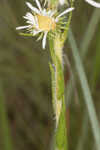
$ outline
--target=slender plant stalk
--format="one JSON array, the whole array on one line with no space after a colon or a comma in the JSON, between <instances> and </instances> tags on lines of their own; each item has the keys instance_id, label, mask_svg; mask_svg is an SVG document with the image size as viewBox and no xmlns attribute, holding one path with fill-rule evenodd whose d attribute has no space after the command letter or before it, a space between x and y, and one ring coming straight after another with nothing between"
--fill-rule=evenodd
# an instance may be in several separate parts
<instances>
[{"instance_id":1,"label":"slender plant stalk","mask_svg":"<svg viewBox=\"0 0 100 150\"><path fill-rule=\"evenodd\" d=\"M67 137L66 117L65 115L66 109L64 95L64 83L63 66L63 51L64 43L67 37L67 34L68 30L72 15L72 11L69 16L68 22L66 24L66 28L64 32L62 33L56 33L54 39L49 39L50 51L52 64L50 63L51 76L52 82L52 99L53 107L55 115L56 124L55 125L54 145L54 150L68 150Z\"/></svg>"},{"instance_id":2,"label":"slender plant stalk","mask_svg":"<svg viewBox=\"0 0 100 150\"><path fill-rule=\"evenodd\" d=\"M93 13L92 17L88 25L88 27L87 27L84 35L80 46L81 54L81 55L84 60L87 54L90 43L96 30L97 26L99 22L100 16L100 10L99 9L95 9Z\"/></svg>"},{"instance_id":3,"label":"slender plant stalk","mask_svg":"<svg viewBox=\"0 0 100 150\"><path fill-rule=\"evenodd\" d=\"M91 93L89 87L85 73L82 62L79 55L78 50L76 43L74 39L73 33L72 32L70 28L69 33L69 34L68 38L70 45L72 49L72 52L76 67L77 71L80 81L81 86L83 91L84 98L87 108L90 121L92 128L93 134L94 136L97 149L98 150L100 149L100 128L99 123L97 118L95 109Z\"/></svg>"},{"instance_id":4,"label":"slender plant stalk","mask_svg":"<svg viewBox=\"0 0 100 150\"><path fill-rule=\"evenodd\" d=\"M6 113L4 101L5 100L2 87L1 86L0 84L0 128L2 135L3 149L4 150L13 150L12 145L12 143L9 129L8 124L8 119Z\"/></svg>"},{"instance_id":5,"label":"slender plant stalk","mask_svg":"<svg viewBox=\"0 0 100 150\"><path fill-rule=\"evenodd\" d=\"M50 41L50 48L52 61L53 65L50 64L51 73L52 75L52 91L53 101L53 105L55 116L56 122L54 144L54 149L61 150L67 150L67 137L66 124L65 113L65 109L64 92L64 78L63 73L62 56L62 49L60 43L59 35L57 35L55 40L54 41ZM53 46L54 44L54 48Z\"/></svg>"}]
</instances>

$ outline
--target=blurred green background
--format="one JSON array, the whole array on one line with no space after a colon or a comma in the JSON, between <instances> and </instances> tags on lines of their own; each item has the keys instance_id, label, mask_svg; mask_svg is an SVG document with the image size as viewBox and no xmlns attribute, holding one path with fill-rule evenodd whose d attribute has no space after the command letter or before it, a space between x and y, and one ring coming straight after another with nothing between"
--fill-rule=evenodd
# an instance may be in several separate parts
<instances>
[{"instance_id":1,"label":"blurred green background","mask_svg":"<svg viewBox=\"0 0 100 150\"><path fill-rule=\"evenodd\" d=\"M42 50L41 41L36 41L36 37L24 37L19 35L15 28L25 24L23 17L29 9L25 5L26 0L0 0L0 90L0 96L4 103L9 124L11 131L11 135L13 146L13 150L47 150L51 149L51 146L54 129L54 116L52 108L51 97L51 83L49 65L50 57L48 45L45 50ZM90 88L91 89L98 118L100 120L100 21L100 10L95 9L83 1L77 0L75 3L75 9L72 20L71 25L79 50L81 58L83 62ZM81 150L85 148L87 150L96 150L95 145L94 139L91 131L91 126L88 120L88 115L86 107L84 103L83 95L74 65L74 61L72 57L72 53L68 41L66 41L64 49L64 65L65 69L64 73L65 79L65 95L67 103L67 109L66 113L68 132L69 150ZM4 135L3 129L1 124L0 129L0 150L4 150ZM0 122L2 122L2 110L0 116ZM35 4L32 0L29 1Z\"/></svg>"}]
</instances>

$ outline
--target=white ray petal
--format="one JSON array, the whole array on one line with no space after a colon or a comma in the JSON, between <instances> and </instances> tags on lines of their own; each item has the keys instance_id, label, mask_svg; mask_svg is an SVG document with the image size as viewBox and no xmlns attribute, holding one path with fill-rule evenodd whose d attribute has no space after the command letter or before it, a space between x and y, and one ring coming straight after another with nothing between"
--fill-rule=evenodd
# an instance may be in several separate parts
<instances>
[{"instance_id":1,"label":"white ray petal","mask_svg":"<svg viewBox=\"0 0 100 150\"><path fill-rule=\"evenodd\" d=\"M95 7L100 8L100 3L96 2L92 0L85 0L85 1Z\"/></svg>"},{"instance_id":2,"label":"white ray petal","mask_svg":"<svg viewBox=\"0 0 100 150\"><path fill-rule=\"evenodd\" d=\"M27 26L22 26L16 27L16 31L17 30L28 28L31 26L29 25Z\"/></svg>"},{"instance_id":3,"label":"white ray petal","mask_svg":"<svg viewBox=\"0 0 100 150\"><path fill-rule=\"evenodd\" d=\"M47 30L44 34L44 36L42 42L42 48L45 49L46 44L46 40L48 31Z\"/></svg>"},{"instance_id":4,"label":"white ray petal","mask_svg":"<svg viewBox=\"0 0 100 150\"><path fill-rule=\"evenodd\" d=\"M26 18L27 16L29 20L33 20L34 18L34 17L29 11L26 15Z\"/></svg>"},{"instance_id":5,"label":"white ray petal","mask_svg":"<svg viewBox=\"0 0 100 150\"><path fill-rule=\"evenodd\" d=\"M45 7L42 12L43 17L44 16L47 16L47 13Z\"/></svg>"},{"instance_id":6,"label":"white ray petal","mask_svg":"<svg viewBox=\"0 0 100 150\"><path fill-rule=\"evenodd\" d=\"M36 25L36 22L34 16L30 13L29 12L26 14L27 15L23 17L29 21L26 22L34 25Z\"/></svg>"},{"instance_id":7,"label":"white ray petal","mask_svg":"<svg viewBox=\"0 0 100 150\"><path fill-rule=\"evenodd\" d=\"M34 23L32 21L28 20L25 22L32 25L34 25Z\"/></svg>"},{"instance_id":8,"label":"white ray petal","mask_svg":"<svg viewBox=\"0 0 100 150\"><path fill-rule=\"evenodd\" d=\"M47 1L45 0L44 2L43 9L46 5Z\"/></svg>"},{"instance_id":9,"label":"white ray petal","mask_svg":"<svg viewBox=\"0 0 100 150\"><path fill-rule=\"evenodd\" d=\"M47 14L49 15L53 12L50 10L46 12L48 13Z\"/></svg>"},{"instance_id":10,"label":"white ray petal","mask_svg":"<svg viewBox=\"0 0 100 150\"><path fill-rule=\"evenodd\" d=\"M34 16L35 20L35 24L36 28L39 28L38 21L38 20L37 16Z\"/></svg>"},{"instance_id":11,"label":"white ray petal","mask_svg":"<svg viewBox=\"0 0 100 150\"><path fill-rule=\"evenodd\" d=\"M28 17L27 16L23 16L23 18L28 20Z\"/></svg>"},{"instance_id":12,"label":"white ray petal","mask_svg":"<svg viewBox=\"0 0 100 150\"><path fill-rule=\"evenodd\" d=\"M42 30L36 31L38 30L35 30L32 32L34 36L43 31L40 31Z\"/></svg>"},{"instance_id":13,"label":"white ray petal","mask_svg":"<svg viewBox=\"0 0 100 150\"><path fill-rule=\"evenodd\" d=\"M42 8L39 1L37 0L35 0L38 7L41 12L42 10Z\"/></svg>"},{"instance_id":14,"label":"white ray petal","mask_svg":"<svg viewBox=\"0 0 100 150\"><path fill-rule=\"evenodd\" d=\"M63 4L64 6L65 0L59 0L59 2L62 6Z\"/></svg>"},{"instance_id":15,"label":"white ray petal","mask_svg":"<svg viewBox=\"0 0 100 150\"><path fill-rule=\"evenodd\" d=\"M56 13L56 9L55 11L48 11L48 15L51 17Z\"/></svg>"},{"instance_id":16,"label":"white ray petal","mask_svg":"<svg viewBox=\"0 0 100 150\"><path fill-rule=\"evenodd\" d=\"M74 10L73 6L72 8L69 8L64 11L59 15L56 17L55 21L57 22L59 17L63 16L64 15L73 10Z\"/></svg>"},{"instance_id":17,"label":"white ray petal","mask_svg":"<svg viewBox=\"0 0 100 150\"><path fill-rule=\"evenodd\" d=\"M38 14L41 14L39 10L31 5L31 3L27 2L26 1L26 5L33 11Z\"/></svg>"}]
</instances>

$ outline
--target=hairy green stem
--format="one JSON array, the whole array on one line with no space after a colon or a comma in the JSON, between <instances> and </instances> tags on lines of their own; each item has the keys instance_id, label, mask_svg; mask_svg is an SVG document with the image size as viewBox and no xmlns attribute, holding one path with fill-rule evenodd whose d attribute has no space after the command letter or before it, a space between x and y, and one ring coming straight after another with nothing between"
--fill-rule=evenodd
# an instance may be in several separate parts
<instances>
[{"instance_id":1,"label":"hairy green stem","mask_svg":"<svg viewBox=\"0 0 100 150\"><path fill-rule=\"evenodd\" d=\"M51 58L50 68L51 72L52 80L52 100L53 106L55 117L55 127L54 144L54 150L68 150L67 137L67 132L66 119L65 112L66 114L66 109L64 95L64 83L63 66L63 51L64 43L67 37L67 34L71 20L72 15L72 11L69 16L69 18L66 24L66 27L63 33L56 33L54 39L49 39L50 50ZM73 6L73 2L71 0L71 6ZM53 0L52 1L53 3ZM57 3L57 0L56 1Z\"/></svg>"},{"instance_id":2,"label":"hairy green stem","mask_svg":"<svg viewBox=\"0 0 100 150\"><path fill-rule=\"evenodd\" d=\"M55 128L55 139L54 144L55 142L54 149L57 150L67 150L67 134L66 123L65 110L66 112L65 108L64 93L64 81L63 70L62 53L62 42L61 42L59 34L57 34L54 41L50 40L50 49L52 61L52 64L50 64L50 68L52 76L52 93L53 101L53 105L55 116L56 123Z\"/></svg>"}]
</instances>

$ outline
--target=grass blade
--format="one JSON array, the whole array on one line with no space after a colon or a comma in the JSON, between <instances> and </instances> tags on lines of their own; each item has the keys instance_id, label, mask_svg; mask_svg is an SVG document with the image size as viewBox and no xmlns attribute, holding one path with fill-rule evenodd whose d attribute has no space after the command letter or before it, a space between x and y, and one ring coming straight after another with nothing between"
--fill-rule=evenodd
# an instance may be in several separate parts
<instances>
[{"instance_id":1,"label":"grass blade","mask_svg":"<svg viewBox=\"0 0 100 150\"><path fill-rule=\"evenodd\" d=\"M90 43L92 39L94 34L100 18L100 10L96 9L95 10L93 13L92 18L89 23L88 28L87 28L84 36L80 46L81 54L83 58L86 56L88 49Z\"/></svg>"},{"instance_id":2,"label":"grass blade","mask_svg":"<svg viewBox=\"0 0 100 150\"><path fill-rule=\"evenodd\" d=\"M97 150L99 150L100 148L100 131L99 124L96 114L95 108L93 102L93 101L89 87L85 73L82 62L80 56L78 52L78 49L76 43L74 39L74 37L71 30L70 29L68 39L72 50L72 54L74 59L76 68L80 81L80 82L82 89L84 97L85 102L87 107L89 118L91 123L92 129L96 144Z\"/></svg>"}]
</instances>

